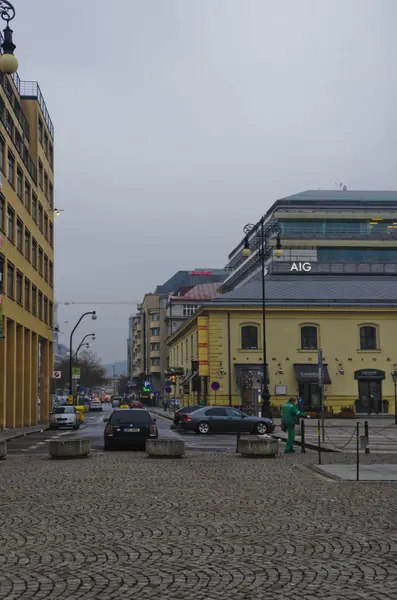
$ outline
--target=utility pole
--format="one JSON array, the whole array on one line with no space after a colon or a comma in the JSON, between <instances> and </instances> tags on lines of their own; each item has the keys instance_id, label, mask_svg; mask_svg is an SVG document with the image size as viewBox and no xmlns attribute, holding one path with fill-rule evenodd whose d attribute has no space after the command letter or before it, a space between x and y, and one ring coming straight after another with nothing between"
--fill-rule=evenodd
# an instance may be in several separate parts
<instances>
[{"instance_id":1,"label":"utility pole","mask_svg":"<svg viewBox=\"0 0 397 600\"><path fill-rule=\"evenodd\" d=\"M318 367L319 387L321 407L321 416L322 438L322 442L325 442L325 425L324 412L325 408L324 403L324 397L323 374L323 355L322 350L318 350Z\"/></svg>"}]
</instances>

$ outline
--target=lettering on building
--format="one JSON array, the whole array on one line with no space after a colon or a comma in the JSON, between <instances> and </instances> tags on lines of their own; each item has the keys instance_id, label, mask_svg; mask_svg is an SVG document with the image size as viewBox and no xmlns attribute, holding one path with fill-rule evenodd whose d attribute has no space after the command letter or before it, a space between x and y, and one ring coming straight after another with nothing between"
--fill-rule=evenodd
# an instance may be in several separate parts
<instances>
[{"instance_id":1,"label":"lettering on building","mask_svg":"<svg viewBox=\"0 0 397 600\"><path fill-rule=\"evenodd\" d=\"M293 262L291 266L290 271L293 272L310 272L312 267L310 262Z\"/></svg>"}]
</instances>

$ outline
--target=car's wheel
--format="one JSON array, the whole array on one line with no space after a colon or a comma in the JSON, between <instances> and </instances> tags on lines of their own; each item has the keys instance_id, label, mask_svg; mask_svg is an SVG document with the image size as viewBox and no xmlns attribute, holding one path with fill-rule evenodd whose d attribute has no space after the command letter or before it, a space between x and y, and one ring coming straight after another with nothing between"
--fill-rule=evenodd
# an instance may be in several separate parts
<instances>
[{"instance_id":1,"label":"car's wheel","mask_svg":"<svg viewBox=\"0 0 397 600\"><path fill-rule=\"evenodd\" d=\"M198 423L196 430L197 433L204 435L208 434L210 431L210 427L207 421L202 421Z\"/></svg>"},{"instance_id":2,"label":"car's wheel","mask_svg":"<svg viewBox=\"0 0 397 600\"><path fill-rule=\"evenodd\" d=\"M267 433L268 427L267 429L267 424L264 422L260 422L256 424L254 432L255 433L259 435L263 435Z\"/></svg>"}]
</instances>

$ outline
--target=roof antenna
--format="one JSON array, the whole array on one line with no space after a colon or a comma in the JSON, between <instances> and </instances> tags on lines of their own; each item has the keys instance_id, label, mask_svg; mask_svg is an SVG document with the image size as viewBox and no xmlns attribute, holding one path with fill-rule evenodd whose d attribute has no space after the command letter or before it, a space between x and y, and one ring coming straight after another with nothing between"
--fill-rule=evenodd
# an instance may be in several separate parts
<instances>
[{"instance_id":1,"label":"roof antenna","mask_svg":"<svg viewBox=\"0 0 397 600\"><path fill-rule=\"evenodd\" d=\"M342 191L347 191L347 186L341 182L341 183L334 182L337 187Z\"/></svg>"}]
</instances>

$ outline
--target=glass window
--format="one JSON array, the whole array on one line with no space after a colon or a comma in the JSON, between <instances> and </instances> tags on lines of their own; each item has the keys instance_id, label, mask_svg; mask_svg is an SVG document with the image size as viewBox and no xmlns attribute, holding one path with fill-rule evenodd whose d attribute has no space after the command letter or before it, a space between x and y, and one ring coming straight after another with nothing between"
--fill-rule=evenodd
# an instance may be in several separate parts
<instances>
[{"instance_id":1,"label":"glass window","mask_svg":"<svg viewBox=\"0 0 397 600\"><path fill-rule=\"evenodd\" d=\"M198 308L198 305L192 304L183 304L183 316L189 317L194 315Z\"/></svg>"},{"instance_id":2,"label":"glass window","mask_svg":"<svg viewBox=\"0 0 397 600\"><path fill-rule=\"evenodd\" d=\"M43 143L43 133L44 131L43 122L39 117L38 126L38 135L40 143Z\"/></svg>"},{"instance_id":3,"label":"glass window","mask_svg":"<svg viewBox=\"0 0 397 600\"><path fill-rule=\"evenodd\" d=\"M17 194L20 200L23 200L23 173L22 171L18 166L17 171Z\"/></svg>"},{"instance_id":4,"label":"glass window","mask_svg":"<svg viewBox=\"0 0 397 600\"><path fill-rule=\"evenodd\" d=\"M48 240L48 218L47 214L44 214L44 235L47 240Z\"/></svg>"},{"instance_id":5,"label":"glass window","mask_svg":"<svg viewBox=\"0 0 397 600\"><path fill-rule=\"evenodd\" d=\"M31 208L31 187L28 181L26 179L25 181L25 207L28 211L30 214Z\"/></svg>"},{"instance_id":6,"label":"glass window","mask_svg":"<svg viewBox=\"0 0 397 600\"><path fill-rule=\"evenodd\" d=\"M229 417L234 418L241 418L243 415L244 414L235 409L231 408L227 408L227 413Z\"/></svg>"},{"instance_id":7,"label":"glass window","mask_svg":"<svg viewBox=\"0 0 397 600\"><path fill-rule=\"evenodd\" d=\"M3 173L5 172L5 144L4 140L0 135L0 168Z\"/></svg>"},{"instance_id":8,"label":"glass window","mask_svg":"<svg viewBox=\"0 0 397 600\"><path fill-rule=\"evenodd\" d=\"M52 248L53 244L53 225L50 221L49 224L49 242Z\"/></svg>"},{"instance_id":9,"label":"glass window","mask_svg":"<svg viewBox=\"0 0 397 600\"><path fill-rule=\"evenodd\" d=\"M31 239L31 235L29 231L25 228L25 237L24 235L25 243L25 258L30 261L30 253Z\"/></svg>"},{"instance_id":10,"label":"glass window","mask_svg":"<svg viewBox=\"0 0 397 600\"><path fill-rule=\"evenodd\" d=\"M48 283L48 279L49 273L48 274L49 268L49 263L47 255L44 255L44 278Z\"/></svg>"},{"instance_id":11,"label":"glass window","mask_svg":"<svg viewBox=\"0 0 397 600\"><path fill-rule=\"evenodd\" d=\"M50 327L53 327L53 303L49 301L49 309L48 307L49 315L49 319L48 323Z\"/></svg>"},{"instance_id":12,"label":"glass window","mask_svg":"<svg viewBox=\"0 0 397 600\"><path fill-rule=\"evenodd\" d=\"M38 203L36 194L33 191L32 196L32 215L33 219L37 224L37 209Z\"/></svg>"},{"instance_id":13,"label":"glass window","mask_svg":"<svg viewBox=\"0 0 397 600\"><path fill-rule=\"evenodd\" d=\"M160 366L160 357L152 357L151 360L151 366Z\"/></svg>"},{"instance_id":14,"label":"glass window","mask_svg":"<svg viewBox=\"0 0 397 600\"><path fill-rule=\"evenodd\" d=\"M47 133L45 131L44 136L44 149L47 156L48 153L48 144L49 142Z\"/></svg>"},{"instance_id":15,"label":"glass window","mask_svg":"<svg viewBox=\"0 0 397 600\"><path fill-rule=\"evenodd\" d=\"M227 412L225 408L212 408L207 410L206 409L205 414L206 416L217 417L225 417L227 416Z\"/></svg>"},{"instance_id":16,"label":"glass window","mask_svg":"<svg viewBox=\"0 0 397 600\"><path fill-rule=\"evenodd\" d=\"M58 406L60 407L56 407L53 412L55 414L73 414L77 411L76 410L73 406Z\"/></svg>"},{"instance_id":17,"label":"glass window","mask_svg":"<svg viewBox=\"0 0 397 600\"><path fill-rule=\"evenodd\" d=\"M11 138L13 138L13 133L14 127L13 120L10 113L6 109L6 129Z\"/></svg>"},{"instance_id":18,"label":"glass window","mask_svg":"<svg viewBox=\"0 0 397 600\"><path fill-rule=\"evenodd\" d=\"M54 198L53 185L51 182L49 185L49 202L51 207L53 208L54 204Z\"/></svg>"},{"instance_id":19,"label":"glass window","mask_svg":"<svg viewBox=\"0 0 397 600\"><path fill-rule=\"evenodd\" d=\"M153 321L160 321L160 313L150 313L150 320Z\"/></svg>"},{"instance_id":20,"label":"glass window","mask_svg":"<svg viewBox=\"0 0 397 600\"><path fill-rule=\"evenodd\" d=\"M7 293L8 297L13 298L14 298L14 276L15 270L14 266L10 263L8 261L7 270Z\"/></svg>"},{"instance_id":21,"label":"glass window","mask_svg":"<svg viewBox=\"0 0 397 600\"><path fill-rule=\"evenodd\" d=\"M53 167L53 147L51 143L49 145L49 162L51 167Z\"/></svg>"},{"instance_id":22,"label":"glass window","mask_svg":"<svg viewBox=\"0 0 397 600\"><path fill-rule=\"evenodd\" d=\"M317 326L302 326L301 329L301 349L309 350L313 350L318 348L317 332Z\"/></svg>"},{"instance_id":23,"label":"glass window","mask_svg":"<svg viewBox=\"0 0 397 600\"><path fill-rule=\"evenodd\" d=\"M44 172L44 192L46 197L48 197L48 176L46 172Z\"/></svg>"},{"instance_id":24,"label":"glass window","mask_svg":"<svg viewBox=\"0 0 397 600\"><path fill-rule=\"evenodd\" d=\"M32 242L32 263L33 267L37 269L37 251L38 245L37 247L37 242L33 237Z\"/></svg>"},{"instance_id":25,"label":"glass window","mask_svg":"<svg viewBox=\"0 0 397 600\"><path fill-rule=\"evenodd\" d=\"M323 262L357 262L361 263L366 262L397 262L397 249L381 247L367 248L354 247L348 248L337 247L331 248L323 248L319 247L317 251L318 261Z\"/></svg>"},{"instance_id":26,"label":"glass window","mask_svg":"<svg viewBox=\"0 0 397 600\"><path fill-rule=\"evenodd\" d=\"M10 184L10 185L14 187L15 163L15 159L13 155L9 150L8 153L8 180Z\"/></svg>"},{"instance_id":27,"label":"glass window","mask_svg":"<svg viewBox=\"0 0 397 600\"><path fill-rule=\"evenodd\" d=\"M43 207L41 203L39 203L38 208L38 224L41 231L43 232Z\"/></svg>"},{"instance_id":28,"label":"glass window","mask_svg":"<svg viewBox=\"0 0 397 600\"><path fill-rule=\"evenodd\" d=\"M25 291L25 308L28 310L30 310L30 285L31 285L29 280L25 278L24 293Z\"/></svg>"},{"instance_id":29,"label":"glass window","mask_svg":"<svg viewBox=\"0 0 397 600\"><path fill-rule=\"evenodd\" d=\"M0 195L0 228L4 233L5 229L5 201L4 197Z\"/></svg>"},{"instance_id":30,"label":"glass window","mask_svg":"<svg viewBox=\"0 0 397 600\"><path fill-rule=\"evenodd\" d=\"M23 225L21 220L17 218L16 231L16 241L17 247L20 252L23 252Z\"/></svg>"},{"instance_id":31,"label":"glass window","mask_svg":"<svg viewBox=\"0 0 397 600\"><path fill-rule=\"evenodd\" d=\"M38 292L38 316L41 320L42 319L43 313L43 294L40 292Z\"/></svg>"},{"instance_id":32,"label":"glass window","mask_svg":"<svg viewBox=\"0 0 397 600\"><path fill-rule=\"evenodd\" d=\"M377 334L376 327L372 326L361 326L360 329L360 350L373 350L377 349Z\"/></svg>"},{"instance_id":33,"label":"glass window","mask_svg":"<svg viewBox=\"0 0 397 600\"><path fill-rule=\"evenodd\" d=\"M152 328L150 329L151 335L152 336L160 336L160 328Z\"/></svg>"},{"instance_id":34,"label":"glass window","mask_svg":"<svg viewBox=\"0 0 397 600\"><path fill-rule=\"evenodd\" d=\"M32 286L32 313L35 315L37 315L37 288L34 286Z\"/></svg>"},{"instance_id":35,"label":"glass window","mask_svg":"<svg viewBox=\"0 0 397 600\"><path fill-rule=\"evenodd\" d=\"M151 424L153 421L152 417L149 411L136 409L131 410L123 409L114 411L109 420L112 425L125 424L132 424L130 425L139 424Z\"/></svg>"},{"instance_id":36,"label":"glass window","mask_svg":"<svg viewBox=\"0 0 397 600\"><path fill-rule=\"evenodd\" d=\"M159 351L160 349L160 343L158 342L153 342L155 343L151 343L151 351Z\"/></svg>"},{"instance_id":37,"label":"glass window","mask_svg":"<svg viewBox=\"0 0 397 600\"><path fill-rule=\"evenodd\" d=\"M17 270L16 277L16 301L20 304L22 304L23 297L22 290L22 286L23 278L22 274L18 271Z\"/></svg>"},{"instance_id":38,"label":"glass window","mask_svg":"<svg viewBox=\"0 0 397 600\"><path fill-rule=\"evenodd\" d=\"M43 188L43 165L40 159L39 161L39 165L38 172L39 176L38 181L41 188Z\"/></svg>"},{"instance_id":39,"label":"glass window","mask_svg":"<svg viewBox=\"0 0 397 600\"><path fill-rule=\"evenodd\" d=\"M258 328L259 327L255 326L248 325L241 328L241 339L242 349L258 349Z\"/></svg>"},{"instance_id":40,"label":"glass window","mask_svg":"<svg viewBox=\"0 0 397 600\"><path fill-rule=\"evenodd\" d=\"M39 245L38 252L38 270L41 275L43 274L43 250Z\"/></svg>"},{"instance_id":41,"label":"glass window","mask_svg":"<svg viewBox=\"0 0 397 600\"><path fill-rule=\"evenodd\" d=\"M45 296L44 299L44 319L43 319L45 323L48 323L48 300Z\"/></svg>"},{"instance_id":42,"label":"glass window","mask_svg":"<svg viewBox=\"0 0 397 600\"><path fill-rule=\"evenodd\" d=\"M10 241L14 242L15 238L15 234L14 230L15 226L15 214L13 210L10 206L8 206L7 213L7 234Z\"/></svg>"},{"instance_id":43,"label":"glass window","mask_svg":"<svg viewBox=\"0 0 397 600\"><path fill-rule=\"evenodd\" d=\"M49 262L49 282L51 287L52 287L54 283L53 278L53 264L50 260Z\"/></svg>"}]
</instances>

